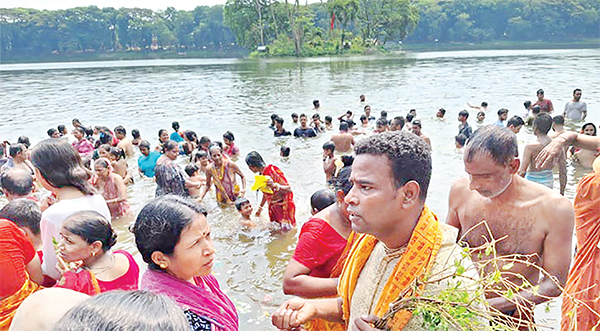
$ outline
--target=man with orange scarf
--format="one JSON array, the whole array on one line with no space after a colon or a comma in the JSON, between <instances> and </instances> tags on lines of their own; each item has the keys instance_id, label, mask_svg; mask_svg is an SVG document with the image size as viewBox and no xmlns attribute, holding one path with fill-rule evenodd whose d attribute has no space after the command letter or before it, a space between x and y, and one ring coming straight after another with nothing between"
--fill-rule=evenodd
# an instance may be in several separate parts
<instances>
[{"instance_id":1,"label":"man with orange scarf","mask_svg":"<svg viewBox=\"0 0 600 331\"><path fill-rule=\"evenodd\" d=\"M0 219L0 330L8 330L15 313L17 309L26 298L41 287L37 284L43 283L43 277L41 269L40 261L32 244L27 237L24 231L18 228L15 224L8 220L4 219Z\"/></svg>"},{"instance_id":2,"label":"man with orange scarf","mask_svg":"<svg viewBox=\"0 0 600 331\"><path fill-rule=\"evenodd\" d=\"M470 260L461 258L461 250L456 244L457 230L438 222L437 216L424 204L431 175L431 155L429 146L418 137L407 132L398 131L378 134L361 140L355 148L356 157L352 166L351 180L353 187L345 197L353 230L360 234L352 247L339 280L338 291L340 298L306 300L297 298L285 302L272 317L273 324L280 329L291 330L315 318L344 321L350 330L375 330L371 324L385 315L391 304L411 289L416 281L431 275L423 291L428 292L449 286L468 287L473 286L475 281L461 278L460 285L448 279L440 282L435 281L453 274L457 264L462 264L471 279L477 279L477 275ZM414 318L410 310L399 310L387 322L386 328L392 330L421 330L423 319Z\"/></svg>"},{"instance_id":3,"label":"man with orange scarf","mask_svg":"<svg viewBox=\"0 0 600 331\"><path fill-rule=\"evenodd\" d=\"M260 203L256 216L259 216L265 203L268 202L269 214L270 221L279 223L285 228L290 228L294 227L296 223L295 216L295 205L293 199L293 193L289 184L282 171L277 167L271 164L267 165L260 154L256 151L252 151L247 155L245 160L251 171L264 176L268 176L269 179L266 184L272 193L269 193L263 190L263 197Z\"/></svg>"}]
</instances>

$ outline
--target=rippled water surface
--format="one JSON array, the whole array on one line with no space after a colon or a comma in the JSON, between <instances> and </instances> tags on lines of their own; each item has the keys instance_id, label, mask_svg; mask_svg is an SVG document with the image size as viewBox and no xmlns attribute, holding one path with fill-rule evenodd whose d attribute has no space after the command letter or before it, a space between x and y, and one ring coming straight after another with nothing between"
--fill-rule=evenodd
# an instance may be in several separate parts
<instances>
[{"instance_id":1,"label":"rippled water surface","mask_svg":"<svg viewBox=\"0 0 600 331\"><path fill-rule=\"evenodd\" d=\"M124 126L129 130L136 128L155 145L159 128L170 128L171 121L178 120L184 130L190 129L219 141L226 130L234 132L242 154L255 150L284 171L294 190L299 227L310 217L309 198L314 191L324 187L324 176L321 169L321 146L331 135L327 132L315 140L274 139L268 126L270 114L277 113L285 119L287 129L292 130L290 114L294 112L312 114L312 99L321 99L321 115L337 116L349 109L358 110L358 95L365 94L374 114L387 109L390 118L407 113L409 109L416 108L423 125L423 132L431 137L433 148L433 174L428 199L429 205L443 220L446 216L449 187L454 180L465 175L461 155L455 151L453 138L457 131L457 113L469 102L476 104L486 100L491 106L485 123L494 123L498 108L509 108L509 116L523 113L523 101L535 99L535 90L542 88L560 114L575 88L581 88L588 107L588 119L600 125L600 49L584 50L476 51L404 54L384 57L322 58L295 60L170 60L0 65L0 139L12 141L24 134L36 141L45 138L47 129L62 124L69 125L72 118L78 118L86 125ZM238 226L236 208L220 209L211 194L204 203L210 211L209 221L213 229L218 261L213 268L221 285L236 304L240 317L241 330L271 329L269 315L285 298L281 290L282 275L295 246L297 231L281 234L266 230L242 231ZM130 202L137 212L154 194L154 182L139 179L128 190ZM131 218L114 221L119 230L119 247L134 251L136 245L127 230ZM576 182L588 171L569 164L567 196L573 198ZM280 145L289 145L292 151L289 160L278 157ZM432 119L440 106L447 110L447 120L442 122ZM521 145L535 138L525 129L517 136ZM252 175L241 159L239 164L252 184ZM254 191L247 196L254 202L258 199ZM476 111L471 111L473 127Z\"/></svg>"}]
</instances>

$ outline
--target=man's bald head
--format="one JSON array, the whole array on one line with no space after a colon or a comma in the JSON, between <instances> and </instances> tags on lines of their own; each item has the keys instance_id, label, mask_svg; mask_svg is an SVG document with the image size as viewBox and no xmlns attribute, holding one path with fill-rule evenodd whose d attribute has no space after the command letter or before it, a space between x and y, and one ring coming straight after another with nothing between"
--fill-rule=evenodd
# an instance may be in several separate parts
<instances>
[{"instance_id":1,"label":"man's bald head","mask_svg":"<svg viewBox=\"0 0 600 331\"><path fill-rule=\"evenodd\" d=\"M0 185L4 191L7 196L9 200L29 195L33 189L33 177L30 172L22 169L16 168L12 168L3 172L0 178Z\"/></svg>"}]
</instances>

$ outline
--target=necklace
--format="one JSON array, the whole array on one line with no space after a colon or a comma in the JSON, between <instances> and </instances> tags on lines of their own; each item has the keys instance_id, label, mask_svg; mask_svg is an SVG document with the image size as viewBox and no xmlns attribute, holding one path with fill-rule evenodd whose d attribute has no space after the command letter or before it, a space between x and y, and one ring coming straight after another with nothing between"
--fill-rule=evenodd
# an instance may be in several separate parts
<instances>
[{"instance_id":1,"label":"necklace","mask_svg":"<svg viewBox=\"0 0 600 331\"><path fill-rule=\"evenodd\" d=\"M111 254L111 261L109 264L109 265L99 268L87 267L88 270L93 272L95 275L102 273L107 270L111 269L115 264L116 259L114 255L115 254Z\"/></svg>"}]
</instances>

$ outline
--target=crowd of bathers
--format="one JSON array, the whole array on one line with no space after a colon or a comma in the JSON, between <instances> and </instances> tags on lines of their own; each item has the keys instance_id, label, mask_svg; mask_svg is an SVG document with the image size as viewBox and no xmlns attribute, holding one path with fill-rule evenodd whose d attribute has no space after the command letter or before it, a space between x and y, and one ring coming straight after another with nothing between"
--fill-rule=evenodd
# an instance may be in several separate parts
<instances>
[{"instance_id":1,"label":"crowd of bathers","mask_svg":"<svg viewBox=\"0 0 600 331\"><path fill-rule=\"evenodd\" d=\"M227 130L220 141L213 141L207 136L198 137L193 130L181 130L179 122L172 122L172 131L159 129L157 147L142 137L138 129L131 130L131 140L124 127L86 126L74 118L71 134L64 124L47 130L49 138L32 147L27 136L19 137L17 143L2 143L0 185L9 203L0 211L1 257L2 272L0 326L27 329L38 320L27 315L50 311L45 329L72 330L85 327L85 323L101 323L85 319L95 314L100 319L117 318L116 310L132 312L137 309L146 311L134 317L135 323L146 323L151 316L165 329L180 330L239 329L239 322L234 304L221 290L212 272L214 252L206 210L199 204L213 186L217 202L224 205L234 205L241 214L241 226L254 227L263 208L267 204L269 220L285 230L295 226L295 208L292 189L283 172L273 164L268 164L257 151L249 152L244 159L247 166L256 175L252 189L262 191L262 198L254 214L252 204L244 197L246 190L246 177L235 161L241 155L233 133ZM355 137L395 131L410 131L410 137L417 136L431 148L431 139L421 131L423 125L414 108L407 115L390 118L384 109L376 119L362 94L359 98L360 117L351 109L338 116L339 132L334 129L334 116L325 116L321 122L320 101L314 100L310 124L306 114L291 114L295 138L311 138L332 131L331 140L323 144L323 170L331 189L318 190L310 200L314 217L303 227L299 244L284 277L284 292L303 296L335 294L336 283L327 283L326 292L304 287L301 276L309 274L331 279L342 271L341 257L347 248L352 233L344 199L352 187L350 176L353 157L349 155L357 144ZM494 125L505 127L517 134L523 125L531 124L537 140L526 145L519 174L530 180L553 187L552 168L537 168L532 160L551 140L550 128L559 136L564 129L565 118L571 121L584 121L587 114L586 104L580 100L582 90L576 89L563 114L551 117L554 107L541 90L537 91L538 101L524 103L527 114L508 117L508 109L497 110L498 120ZM140 269L130 252L111 249L118 239L110 221L131 214L126 186L145 177L156 180L156 198L143 206L132 226L137 248L148 268L140 280ZM459 128L455 138L457 147L463 147L474 133L468 122L469 110L458 111ZM284 119L273 113L270 126L275 137L292 136L284 127ZM483 123L489 107L485 101L479 106L467 105L477 111L477 123ZM52 301L57 307L36 308L48 300L42 287L55 287ZM571 153L582 163L593 162L596 155L585 155L585 151L572 149ZM135 157L135 145L139 150L137 171L130 170L128 161ZM587 122L580 132L596 136L596 126ZM446 110L441 107L436 113L436 120L445 120ZM282 146L280 153L285 157L290 156L290 147ZM141 288L147 292L109 293L113 290L134 291ZM306 241L309 233L318 233L317 241ZM187 160L185 167L180 166L181 157ZM164 315L177 310L180 314ZM338 157L335 151L347 154ZM23 304L30 295L29 304Z\"/></svg>"}]
</instances>

